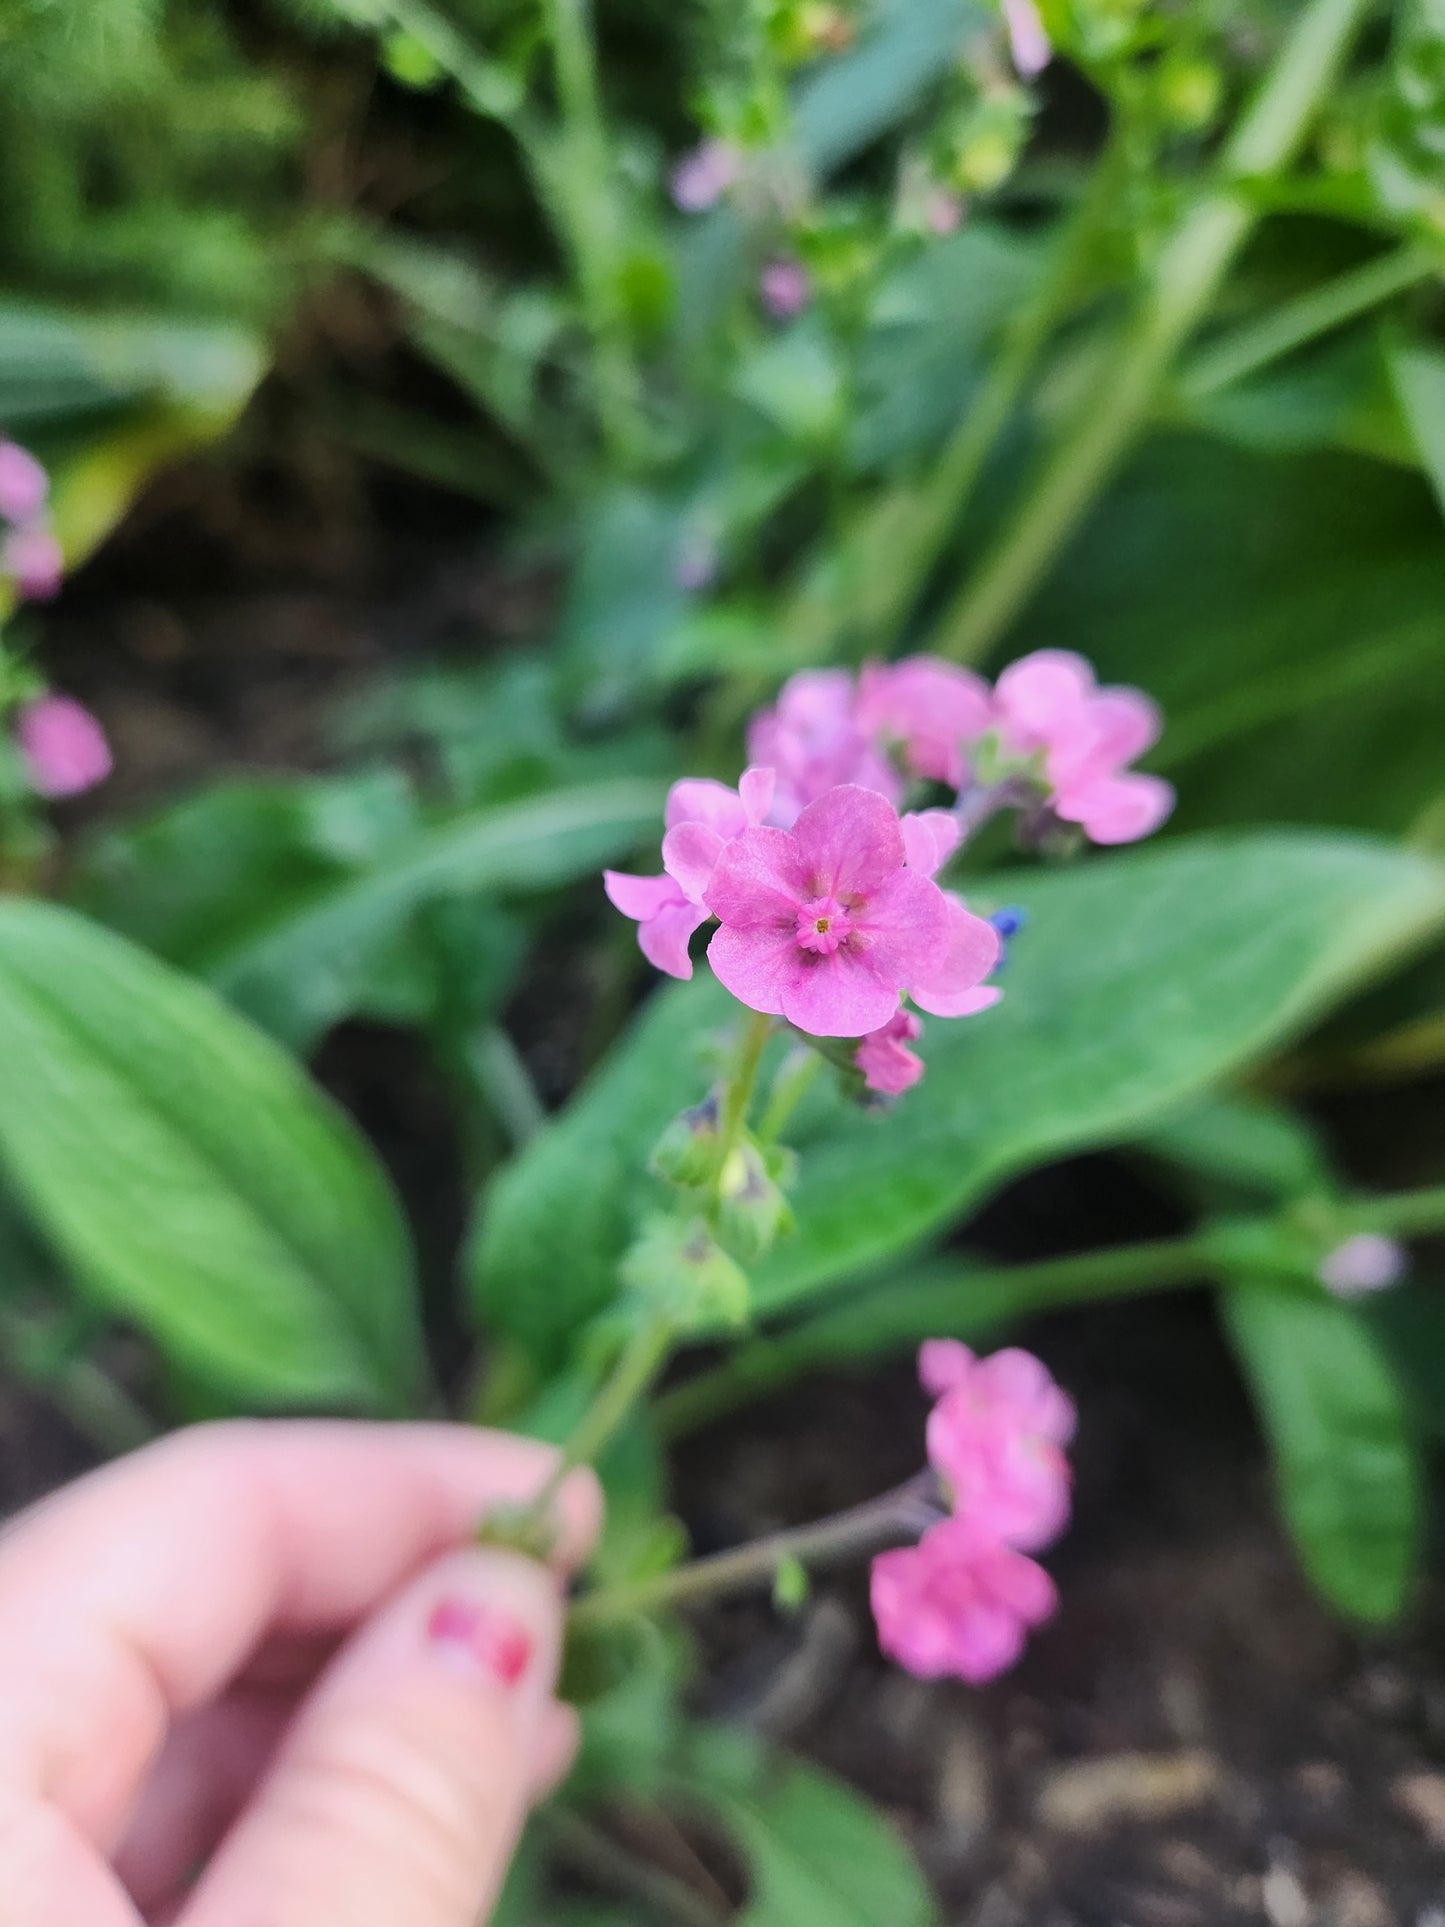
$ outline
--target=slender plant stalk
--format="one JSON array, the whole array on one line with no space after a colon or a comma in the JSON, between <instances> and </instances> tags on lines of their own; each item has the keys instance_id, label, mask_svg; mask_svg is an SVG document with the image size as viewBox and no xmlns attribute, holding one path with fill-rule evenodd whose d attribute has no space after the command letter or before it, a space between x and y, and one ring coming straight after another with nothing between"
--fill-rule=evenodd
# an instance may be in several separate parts
<instances>
[{"instance_id":1,"label":"slender plant stalk","mask_svg":"<svg viewBox=\"0 0 1445 1927\"><path fill-rule=\"evenodd\" d=\"M570 1610L569 1621L575 1627L591 1627L685 1601L718 1596L772 1582L780 1566L794 1561L806 1567L838 1562L913 1539L940 1514L927 1495L932 1475L925 1474L875 1499L807 1525L770 1534L742 1546L687 1563L632 1584L584 1595Z\"/></svg>"},{"instance_id":2,"label":"slender plant stalk","mask_svg":"<svg viewBox=\"0 0 1445 1927\"><path fill-rule=\"evenodd\" d=\"M754 1090L763 1054L773 1030L773 1018L763 1013L751 1012L746 1022L733 1072L726 1086L720 1112L714 1186L715 1198L728 1163L739 1144Z\"/></svg>"},{"instance_id":3,"label":"slender plant stalk","mask_svg":"<svg viewBox=\"0 0 1445 1927\"><path fill-rule=\"evenodd\" d=\"M507 1031L496 1024L482 1028L464 1047L470 1070L487 1102L514 1148L523 1147L546 1124L547 1114L519 1051Z\"/></svg>"},{"instance_id":4,"label":"slender plant stalk","mask_svg":"<svg viewBox=\"0 0 1445 1927\"><path fill-rule=\"evenodd\" d=\"M906 1349L937 1334L975 1335L1030 1312L1103 1297L1118 1297L1196 1283L1228 1271L1235 1240L1220 1241L1207 1229L1175 1238L1110 1248L1032 1264L970 1270L940 1265L936 1271L822 1313L776 1335L751 1340L718 1365L694 1377L654 1402L654 1416L665 1438L689 1433L817 1368ZM1341 1239L1356 1229L1406 1236L1445 1231L1445 1186L1359 1199L1335 1207ZM1260 1218L1261 1231L1276 1221Z\"/></svg>"},{"instance_id":5,"label":"slender plant stalk","mask_svg":"<svg viewBox=\"0 0 1445 1927\"><path fill-rule=\"evenodd\" d=\"M1427 279L1445 270L1445 250L1413 242L1379 256L1276 308L1261 319L1242 325L1205 349L1184 370L1177 386L1185 402L1200 401Z\"/></svg>"},{"instance_id":6,"label":"slender plant stalk","mask_svg":"<svg viewBox=\"0 0 1445 1927\"><path fill-rule=\"evenodd\" d=\"M543 0L543 18L553 53L562 136L553 155L532 144L531 157L535 176L553 210L573 261L580 297L592 342L599 423L610 457L624 469L634 467L640 433L639 382L633 361L616 269L622 245L614 194L615 181L602 110L595 49L588 0Z\"/></svg>"},{"instance_id":7,"label":"slender plant stalk","mask_svg":"<svg viewBox=\"0 0 1445 1927\"><path fill-rule=\"evenodd\" d=\"M608 1887L633 1896L671 1927L726 1927L731 1917L670 1872L626 1850L604 1830L567 1807L553 1806L541 1809L538 1819L556 1843L559 1852L574 1868Z\"/></svg>"},{"instance_id":8,"label":"slender plant stalk","mask_svg":"<svg viewBox=\"0 0 1445 1927\"><path fill-rule=\"evenodd\" d=\"M1138 310L1117 344L1107 379L1093 387L1070 427L1045 462L1004 534L945 612L930 645L936 652L966 662L981 660L1014 620L1077 527L1141 429L1178 350L1202 319L1256 217L1247 189L1250 179L1276 172L1290 161L1369 7L1369 0L1313 0L1299 11L1276 61L1222 153L1217 183L1188 210L1160 253Z\"/></svg>"},{"instance_id":9,"label":"slender plant stalk","mask_svg":"<svg viewBox=\"0 0 1445 1927\"><path fill-rule=\"evenodd\" d=\"M683 1436L813 1370L859 1357L876 1357L907 1348L941 1333L976 1333L1035 1309L1096 1298L1129 1295L1193 1282L1209 1274L1210 1248L1207 1236L1193 1235L1101 1250L1033 1264L972 1270L947 1265L931 1275L822 1313L785 1331L749 1341L712 1369L700 1373L655 1401L652 1412L665 1438Z\"/></svg>"},{"instance_id":10,"label":"slender plant stalk","mask_svg":"<svg viewBox=\"0 0 1445 1927\"><path fill-rule=\"evenodd\" d=\"M0 1356L17 1377L26 1381L79 1431L107 1454L116 1455L136 1449L157 1436L158 1428L147 1412L91 1358L81 1355L67 1357L47 1366L37 1365L37 1356L50 1348L54 1340L42 1321L7 1308L0 1310Z\"/></svg>"}]
</instances>

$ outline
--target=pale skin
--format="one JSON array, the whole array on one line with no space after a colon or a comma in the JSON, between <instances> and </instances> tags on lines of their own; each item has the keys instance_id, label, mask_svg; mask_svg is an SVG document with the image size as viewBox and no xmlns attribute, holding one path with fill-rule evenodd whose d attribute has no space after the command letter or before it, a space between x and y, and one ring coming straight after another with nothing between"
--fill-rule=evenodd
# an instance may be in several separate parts
<instances>
[{"instance_id":1,"label":"pale skin","mask_svg":"<svg viewBox=\"0 0 1445 1927\"><path fill-rule=\"evenodd\" d=\"M451 1425L274 1422L209 1425L180 1433L86 1478L12 1521L0 1535L0 1927L474 1927L489 1914L530 1804L565 1772L576 1744L575 1716L554 1698L565 1583L597 1532L601 1504L590 1472L572 1473L558 1497L559 1549L551 1568L467 1542L487 1507L526 1501L545 1483L554 1455L533 1441Z\"/></svg>"}]
</instances>

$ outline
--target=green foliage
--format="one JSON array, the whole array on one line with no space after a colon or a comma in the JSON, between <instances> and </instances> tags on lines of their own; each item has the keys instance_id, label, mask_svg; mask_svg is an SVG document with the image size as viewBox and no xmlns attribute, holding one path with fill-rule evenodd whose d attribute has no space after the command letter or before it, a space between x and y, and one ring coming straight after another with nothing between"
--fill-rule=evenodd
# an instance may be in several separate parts
<instances>
[{"instance_id":1,"label":"green foliage","mask_svg":"<svg viewBox=\"0 0 1445 1927\"><path fill-rule=\"evenodd\" d=\"M724 1822L746 1856L751 1885L750 1898L739 1919L741 1927L873 1927L885 1920L893 1927L928 1927L939 1917L923 1877L901 1839L873 1807L820 1770L797 1761L768 1756L749 1735L721 1728L698 1728L680 1770L678 1787L701 1797Z\"/></svg>"},{"instance_id":2,"label":"green foliage","mask_svg":"<svg viewBox=\"0 0 1445 1927\"><path fill-rule=\"evenodd\" d=\"M1419 1531L1422 1471L1398 1383L1359 1312L1316 1291L1280 1289L1263 1280L1242 1279L1223 1296L1226 1326L1251 1385L1273 1450L1281 1502L1306 1570L1319 1589L1342 1611L1365 1622L1388 1621L1400 1611L1414 1567Z\"/></svg>"},{"instance_id":3,"label":"green foliage","mask_svg":"<svg viewBox=\"0 0 1445 1927\"><path fill-rule=\"evenodd\" d=\"M7 1068L0 1096L0 1152L24 1203L96 1302L137 1322L175 1360L240 1404L344 1405L399 1411L419 1393L421 1362L408 1242L385 1176L358 1135L278 1050L198 986L73 913L29 900L0 903L0 1051Z\"/></svg>"},{"instance_id":4,"label":"green foliage","mask_svg":"<svg viewBox=\"0 0 1445 1927\"><path fill-rule=\"evenodd\" d=\"M1001 1007L965 1025L932 1027L929 1076L886 1121L827 1105L799 1126L798 1232L756 1270L753 1301L763 1313L779 1311L839 1280L905 1251L975 1204L1008 1175L1046 1157L1127 1135L1283 1039L1437 928L1445 917L1445 880L1436 864L1368 842L1275 834L1194 842L1095 862L1067 874L1002 879L992 887L1030 912ZM560 1119L497 1178L485 1202L472 1253L473 1286L486 1322L553 1356L580 1322L610 1301L618 1258L647 1196L646 1155L670 1117L689 1064L700 1086L707 1038L728 1016L729 1000L711 979L660 994L613 1058Z\"/></svg>"}]
</instances>

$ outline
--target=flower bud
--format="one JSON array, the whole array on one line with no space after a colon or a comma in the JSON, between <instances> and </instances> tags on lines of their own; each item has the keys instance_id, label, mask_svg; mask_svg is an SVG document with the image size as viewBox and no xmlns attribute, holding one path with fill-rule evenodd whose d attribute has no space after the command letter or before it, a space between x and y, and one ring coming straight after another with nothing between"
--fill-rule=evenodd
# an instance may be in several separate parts
<instances>
[{"instance_id":1,"label":"flower bud","mask_svg":"<svg viewBox=\"0 0 1445 1927\"><path fill-rule=\"evenodd\" d=\"M701 1188L710 1182L714 1172L718 1146L719 1101L714 1091L699 1104L679 1113L668 1126L654 1148L650 1160L652 1170L667 1181L686 1189Z\"/></svg>"},{"instance_id":2,"label":"flower bud","mask_svg":"<svg viewBox=\"0 0 1445 1927\"><path fill-rule=\"evenodd\" d=\"M731 1154L719 1177L719 1232L725 1243L749 1263L764 1257L779 1236L793 1228L793 1215L777 1179L781 1171L769 1168L769 1161L755 1143L745 1139Z\"/></svg>"},{"instance_id":3,"label":"flower bud","mask_svg":"<svg viewBox=\"0 0 1445 1927\"><path fill-rule=\"evenodd\" d=\"M718 1245L706 1223L701 1219L656 1218L624 1256L620 1272L626 1288L653 1309L665 1315L682 1334L745 1325L750 1311L750 1287L744 1270Z\"/></svg>"}]
</instances>

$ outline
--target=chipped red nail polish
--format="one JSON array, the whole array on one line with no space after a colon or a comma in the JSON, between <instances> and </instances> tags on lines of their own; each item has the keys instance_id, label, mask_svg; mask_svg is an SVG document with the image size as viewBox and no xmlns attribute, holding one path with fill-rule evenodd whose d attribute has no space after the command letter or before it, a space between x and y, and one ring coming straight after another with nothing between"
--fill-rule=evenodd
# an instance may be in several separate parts
<instances>
[{"instance_id":1,"label":"chipped red nail polish","mask_svg":"<svg viewBox=\"0 0 1445 1927\"><path fill-rule=\"evenodd\" d=\"M431 1613L427 1626L428 1639L449 1655L464 1659L509 1687L517 1683L530 1665L534 1649L533 1637L519 1621L502 1611L460 1598L440 1601Z\"/></svg>"}]
</instances>

